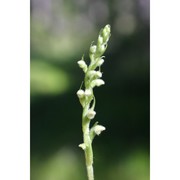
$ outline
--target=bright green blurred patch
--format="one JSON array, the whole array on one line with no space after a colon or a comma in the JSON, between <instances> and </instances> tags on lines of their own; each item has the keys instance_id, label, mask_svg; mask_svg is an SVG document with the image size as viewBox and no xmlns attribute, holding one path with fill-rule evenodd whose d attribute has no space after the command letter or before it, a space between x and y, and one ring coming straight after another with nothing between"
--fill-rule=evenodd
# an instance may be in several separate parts
<instances>
[{"instance_id":1,"label":"bright green blurred patch","mask_svg":"<svg viewBox=\"0 0 180 180\"><path fill-rule=\"evenodd\" d=\"M63 93L68 90L70 84L69 83L69 77L67 73L58 67L55 66L50 64L50 63L40 60L32 60L31 63L31 86L31 95L55 95Z\"/></svg>"},{"instance_id":2,"label":"bright green blurred patch","mask_svg":"<svg viewBox=\"0 0 180 180\"><path fill-rule=\"evenodd\" d=\"M70 148L63 148L55 153L50 155L49 158L44 159L36 157L33 154L31 157L31 180L86 180L87 178L84 159L79 158L80 155L76 152L75 152ZM104 164L101 164L102 167L98 169L100 170L95 169L95 179L100 180L150 180L149 159L149 155L146 151L140 150L139 151L133 150L130 154L126 154L124 158L119 158L117 153L117 158L115 162L110 162L106 161L106 157L104 157Z\"/></svg>"},{"instance_id":3,"label":"bright green blurred patch","mask_svg":"<svg viewBox=\"0 0 180 180\"><path fill-rule=\"evenodd\" d=\"M109 174L108 175L108 179L113 180L149 180L150 178L149 156L147 152L140 150L139 151L135 151L130 154L123 160L119 160L119 162L110 168Z\"/></svg>"},{"instance_id":4,"label":"bright green blurred patch","mask_svg":"<svg viewBox=\"0 0 180 180\"><path fill-rule=\"evenodd\" d=\"M48 159L41 161L43 160L34 159L32 157L31 164L31 180L82 180L86 179L84 172L83 174L84 169L81 168L82 164L81 163L77 158L77 155L71 150L67 148L63 148L58 152L53 155Z\"/></svg>"},{"instance_id":5,"label":"bright green blurred patch","mask_svg":"<svg viewBox=\"0 0 180 180\"><path fill-rule=\"evenodd\" d=\"M126 162L125 163L124 169L127 174L125 175L129 178L127 179L140 180L149 180L149 158L148 154L144 153L146 152L140 151L139 152L135 152L128 157Z\"/></svg>"}]
</instances>

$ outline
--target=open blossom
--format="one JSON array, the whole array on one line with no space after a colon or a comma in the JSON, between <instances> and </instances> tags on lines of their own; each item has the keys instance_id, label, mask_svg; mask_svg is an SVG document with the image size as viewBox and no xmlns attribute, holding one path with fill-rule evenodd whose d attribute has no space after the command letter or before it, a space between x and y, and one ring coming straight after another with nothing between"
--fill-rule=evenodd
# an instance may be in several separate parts
<instances>
[{"instance_id":1,"label":"open blossom","mask_svg":"<svg viewBox=\"0 0 180 180\"><path fill-rule=\"evenodd\" d=\"M84 91L80 89L80 90L77 91L77 95L79 98L83 98L85 93Z\"/></svg>"},{"instance_id":2,"label":"open blossom","mask_svg":"<svg viewBox=\"0 0 180 180\"><path fill-rule=\"evenodd\" d=\"M84 60L80 60L77 62L80 67L83 68L87 66Z\"/></svg>"},{"instance_id":3,"label":"open blossom","mask_svg":"<svg viewBox=\"0 0 180 180\"><path fill-rule=\"evenodd\" d=\"M83 143L78 145L80 146L79 147L83 149L84 151L86 149L86 145Z\"/></svg>"},{"instance_id":4,"label":"open blossom","mask_svg":"<svg viewBox=\"0 0 180 180\"><path fill-rule=\"evenodd\" d=\"M96 51L97 47L98 46L94 45L90 47L90 51L93 55Z\"/></svg>"},{"instance_id":5,"label":"open blossom","mask_svg":"<svg viewBox=\"0 0 180 180\"><path fill-rule=\"evenodd\" d=\"M98 86L98 87L105 84L105 82L101 79L95 79L97 80L93 80L91 84L92 87Z\"/></svg>"},{"instance_id":6,"label":"open blossom","mask_svg":"<svg viewBox=\"0 0 180 180\"><path fill-rule=\"evenodd\" d=\"M84 96L88 96L88 97L92 95L92 91L90 89L86 89L84 94L86 95Z\"/></svg>"},{"instance_id":7,"label":"open blossom","mask_svg":"<svg viewBox=\"0 0 180 180\"><path fill-rule=\"evenodd\" d=\"M91 78L96 77L97 78L101 78L102 77L102 73L99 71L92 70L88 72L88 76Z\"/></svg>"},{"instance_id":8,"label":"open blossom","mask_svg":"<svg viewBox=\"0 0 180 180\"><path fill-rule=\"evenodd\" d=\"M104 59L100 59L97 63L97 66L101 66L104 62Z\"/></svg>"},{"instance_id":9,"label":"open blossom","mask_svg":"<svg viewBox=\"0 0 180 180\"><path fill-rule=\"evenodd\" d=\"M96 113L95 111L90 109L89 111L88 109L87 116L89 119L93 119L95 117Z\"/></svg>"},{"instance_id":10,"label":"open blossom","mask_svg":"<svg viewBox=\"0 0 180 180\"><path fill-rule=\"evenodd\" d=\"M96 71L94 70L92 70L88 72L88 76L91 78L96 75Z\"/></svg>"},{"instance_id":11,"label":"open blossom","mask_svg":"<svg viewBox=\"0 0 180 180\"><path fill-rule=\"evenodd\" d=\"M83 69L84 72L88 71L87 70L87 65L84 60L80 60L76 63L78 63L79 67Z\"/></svg>"},{"instance_id":12,"label":"open blossom","mask_svg":"<svg viewBox=\"0 0 180 180\"><path fill-rule=\"evenodd\" d=\"M97 71L96 74L97 77L100 78L102 77L102 73L99 71Z\"/></svg>"},{"instance_id":13,"label":"open blossom","mask_svg":"<svg viewBox=\"0 0 180 180\"><path fill-rule=\"evenodd\" d=\"M102 131L104 131L106 128L104 126L100 125L96 125L94 128L94 132L98 135L100 135Z\"/></svg>"}]
</instances>

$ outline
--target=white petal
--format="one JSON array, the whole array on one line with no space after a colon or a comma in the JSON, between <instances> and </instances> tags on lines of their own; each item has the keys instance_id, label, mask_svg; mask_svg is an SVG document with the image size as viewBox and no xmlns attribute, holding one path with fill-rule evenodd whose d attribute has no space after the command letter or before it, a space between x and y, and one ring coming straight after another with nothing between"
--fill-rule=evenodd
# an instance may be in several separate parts
<instances>
[{"instance_id":1,"label":"white petal","mask_svg":"<svg viewBox=\"0 0 180 180\"><path fill-rule=\"evenodd\" d=\"M84 94L86 95L84 96L88 96L88 97L92 95L92 91L90 89L86 89Z\"/></svg>"},{"instance_id":2,"label":"white petal","mask_svg":"<svg viewBox=\"0 0 180 180\"><path fill-rule=\"evenodd\" d=\"M104 131L106 128L104 126L100 125L96 125L94 128L94 132L98 135L100 135L102 131Z\"/></svg>"},{"instance_id":3,"label":"white petal","mask_svg":"<svg viewBox=\"0 0 180 180\"><path fill-rule=\"evenodd\" d=\"M96 113L95 111L90 109L91 110L88 110L87 116L89 119L93 119L95 117Z\"/></svg>"},{"instance_id":4,"label":"white petal","mask_svg":"<svg viewBox=\"0 0 180 180\"><path fill-rule=\"evenodd\" d=\"M80 90L77 91L77 95L79 98L83 98L84 96L84 91L80 89Z\"/></svg>"}]
</instances>

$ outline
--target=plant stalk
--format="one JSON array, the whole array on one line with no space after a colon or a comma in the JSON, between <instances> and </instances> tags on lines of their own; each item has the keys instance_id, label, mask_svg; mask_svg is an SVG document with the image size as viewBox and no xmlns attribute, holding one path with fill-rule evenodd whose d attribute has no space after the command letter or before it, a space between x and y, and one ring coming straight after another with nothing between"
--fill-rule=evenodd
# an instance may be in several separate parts
<instances>
[{"instance_id":1,"label":"plant stalk","mask_svg":"<svg viewBox=\"0 0 180 180\"><path fill-rule=\"evenodd\" d=\"M88 178L88 180L94 180L94 176L93 163L93 156L92 141L90 137L90 132L89 128L90 124L90 118L89 120L86 116L86 114L88 110L90 105L88 104L87 104L84 109L82 118L82 122L83 134L84 143L86 146L86 148L84 149L86 165L87 172Z\"/></svg>"},{"instance_id":2,"label":"plant stalk","mask_svg":"<svg viewBox=\"0 0 180 180\"><path fill-rule=\"evenodd\" d=\"M97 45L93 45L93 43L91 44L89 52L90 62L89 67L84 60L84 55L83 55L81 60L77 61L79 66L83 70L85 74L84 81L84 86L85 90L81 89L81 88L77 91L77 95L83 108L82 119L83 143L79 145L84 151L85 155L85 159L88 178L88 180L94 180L93 159L93 155L92 142L95 136L95 135L99 135L101 132L105 130L105 127L101 125L98 125L98 122L95 122L93 126L90 129L90 124L91 120L95 117L96 113L94 110L96 102L95 97L93 92L93 88L96 86L98 87L105 84L105 82L101 79L102 75L101 68L100 68L104 61L104 56L102 56L104 53L107 47L107 43L109 39L110 35L110 25L106 25L100 32L98 38Z\"/></svg>"}]
</instances>

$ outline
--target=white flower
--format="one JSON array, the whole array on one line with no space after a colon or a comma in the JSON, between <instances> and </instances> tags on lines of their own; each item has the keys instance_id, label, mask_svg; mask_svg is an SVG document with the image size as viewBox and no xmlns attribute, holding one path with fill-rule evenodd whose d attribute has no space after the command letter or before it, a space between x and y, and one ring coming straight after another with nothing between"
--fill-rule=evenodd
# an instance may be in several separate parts
<instances>
[{"instance_id":1,"label":"white flower","mask_svg":"<svg viewBox=\"0 0 180 180\"><path fill-rule=\"evenodd\" d=\"M83 143L78 145L80 146L79 147L83 149L84 151L86 149L86 145Z\"/></svg>"},{"instance_id":2,"label":"white flower","mask_svg":"<svg viewBox=\"0 0 180 180\"><path fill-rule=\"evenodd\" d=\"M102 77L102 73L99 71L92 70L88 72L88 76L91 78L94 77L101 78Z\"/></svg>"},{"instance_id":3,"label":"white flower","mask_svg":"<svg viewBox=\"0 0 180 180\"><path fill-rule=\"evenodd\" d=\"M90 51L93 55L96 51L97 47L98 46L94 45L90 47Z\"/></svg>"},{"instance_id":4,"label":"white flower","mask_svg":"<svg viewBox=\"0 0 180 180\"><path fill-rule=\"evenodd\" d=\"M88 97L92 95L92 91L90 89L86 89L84 94L86 95L84 96L88 96Z\"/></svg>"},{"instance_id":5,"label":"white flower","mask_svg":"<svg viewBox=\"0 0 180 180\"><path fill-rule=\"evenodd\" d=\"M98 87L105 84L105 82L101 79L95 79L97 80L93 80L91 84L92 87L98 86Z\"/></svg>"},{"instance_id":6,"label":"white flower","mask_svg":"<svg viewBox=\"0 0 180 180\"><path fill-rule=\"evenodd\" d=\"M95 111L90 109L89 111L88 109L87 116L89 119L93 119L95 117L96 113Z\"/></svg>"},{"instance_id":7,"label":"white flower","mask_svg":"<svg viewBox=\"0 0 180 180\"><path fill-rule=\"evenodd\" d=\"M87 66L84 60L80 60L77 62L80 67L83 68L86 66Z\"/></svg>"},{"instance_id":8,"label":"white flower","mask_svg":"<svg viewBox=\"0 0 180 180\"><path fill-rule=\"evenodd\" d=\"M97 71L96 74L97 77L100 78L102 77L102 73L99 71Z\"/></svg>"},{"instance_id":9,"label":"white flower","mask_svg":"<svg viewBox=\"0 0 180 180\"><path fill-rule=\"evenodd\" d=\"M76 63L78 63L79 67L83 69L84 72L86 72L87 68L87 66L84 60L80 60Z\"/></svg>"},{"instance_id":10,"label":"white flower","mask_svg":"<svg viewBox=\"0 0 180 180\"><path fill-rule=\"evenodd\" d=\"M88 75L90 78L94 76L95 74L96 76L96 71L94 70L92 70L88 72Z\"/></svg>"},{"instance_id":11,"label":"white flower","mask_svg":"<svg viewBox=\"0 0 180 180\"><path fill-rule=\"evenodd\" d=\"M84 91L80 89L80 90L77 91L77 95L79 98L83 98L85 93Z\"/></svg>"},{"instance_id":12,"label":"white flower","mask_svg":"<svg viewBox=\"0 0 180 180\"><path fill-rule=\"evenodd\" d=\"M97 63L97 66L101 66L104 62L104 59L100 59Z\"/></svg>"},{"instance_id":13,"label":"white flower","mask_svg":"<svg viewBox=\"0 0 180 180\"><path fill-rule=\"evenodd\" d=\"M94 128L94 132L98 135L100 135L102 131L104 131L106 128L104 126L100 125L96 125Z\"/></svg>"}]
</instances>

